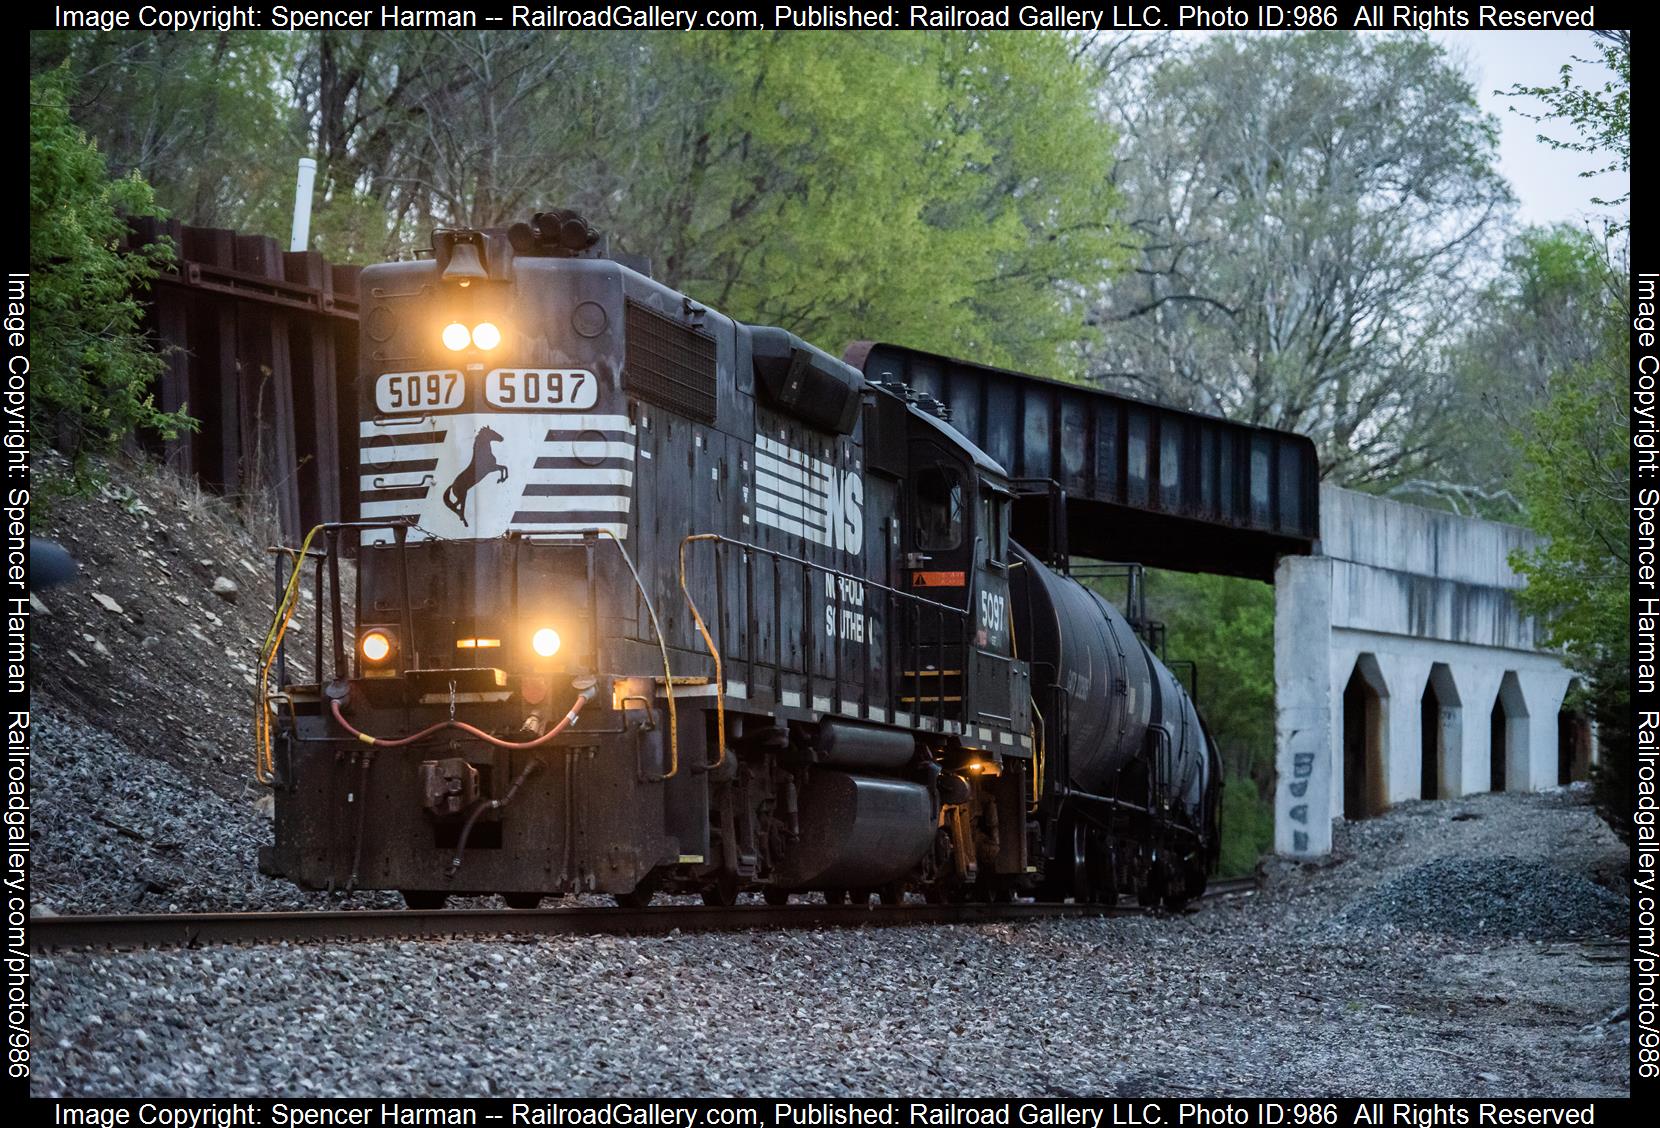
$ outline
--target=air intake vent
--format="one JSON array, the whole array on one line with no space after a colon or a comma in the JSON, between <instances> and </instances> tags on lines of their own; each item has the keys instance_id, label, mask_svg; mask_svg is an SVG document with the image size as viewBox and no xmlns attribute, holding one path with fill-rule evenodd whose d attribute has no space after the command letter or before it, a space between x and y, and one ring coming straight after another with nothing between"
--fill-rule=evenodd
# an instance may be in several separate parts
<instances>
[{"instance_id":1,"label":"air intake vent","mask_svg":"<svg viewBox=\"0 0 1660 1128\"><path fill-rule=\"evenodd\" d=\"M713 339L631 300L626 304L624 387L639 397L702 422L713 423L716 417L716 343Z\"/></svg>"}]
</instances>

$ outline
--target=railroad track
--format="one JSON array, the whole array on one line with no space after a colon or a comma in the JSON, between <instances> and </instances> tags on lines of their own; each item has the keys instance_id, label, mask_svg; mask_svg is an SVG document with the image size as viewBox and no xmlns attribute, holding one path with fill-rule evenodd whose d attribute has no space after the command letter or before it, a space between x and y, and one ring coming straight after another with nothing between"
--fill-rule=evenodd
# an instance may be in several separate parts
<instances>
[{"instance_id":1,"label":"railroad track","mask_svg":"<svg viewBox=\"0 0 1660 1128\"><path fill-rule=\"evenodd\" d=\"M496 935L632 935L745 930L912 926L1135 915L1150 911L1133 905L1015 902L901 906L800 904L784 906L744 905L733 907L666 905L638 909L587 907L523 910L501 909L389 910L134 914L30 917L29 948L36 952L79 947L142 948L285 941L396 939ZM1211 883L1204 901L1256 891L1254 878Z\"/></svg>"}]
</instances>

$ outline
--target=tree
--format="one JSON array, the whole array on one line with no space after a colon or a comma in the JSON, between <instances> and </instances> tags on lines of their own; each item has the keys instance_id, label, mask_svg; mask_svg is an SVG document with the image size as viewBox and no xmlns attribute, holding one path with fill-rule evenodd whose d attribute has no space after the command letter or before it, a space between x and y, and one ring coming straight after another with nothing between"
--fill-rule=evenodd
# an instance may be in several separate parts
<instances>
[{"instance_id":1,"label":"tree","mask_svg":"<svg viewBox=\"0 0 1660 1128\"><path fill-rule=\"evenodd\" d=\"M186 223L286 233L291 212L296 160L306 152L284 89L296 37L276 32L167 33L142 31L95 32L35 32L30 38L32 75L67 66L75 81L66 94L74 121L96 140L113 175L122 178L133 172L149 184L166 210Z\"/></svg>"},{"instance_id":2,"label":"tree","mask_svg":"<svg viewBox=\"0 0 1660 1128\"><path fill-rule=\"evenodd\" d=\"M1089 68L1063 36L930 35L738 36L675 37L661 57L673 87L690 95L640 131L650 173L620 196L617 228L658 257L664 279L743 317L779 323L834 348L855 337L882 337L991 362L1057 370L1070 362L1079 324L1071 295L1103 278L1118 260L1111 228L1117 193L1101 178L1116 137L1095 108Z\"/></svg>"},{"instance_id":3,"label":"tree","mask_svg":"<svg viewBox=\"0 0 1660 1128\"><path fill-rule=\"evenodd\" d=\"M1599 764L1594 777L1600 813L1629 842L1636 791L1629 711L1631 700L1630 603L1630 405L1628 328L1632 323L1624 223L1611 219L1591 261L1588 304L1600 313L1600 330L1589 356L1562 356L1549 377L1546 399L1525 427L1518 487L1530 525L1549 539L1541 548L1519 555L1512 563L1527 579L1522 604L1542 617L1548 642L1562 648L1587 677L1589 705L1599 725ZM1554 148L1613 155L1608 169L1629 171L1629 32L1601 33L1603 55L1616 76L1598 92L1577 88L1565 66L1558 87L1514 89L1543 98L1548 108L1539 120L1564 120L1576 128L1578 140L1563 142L1540 138ZM1592 201L1607 207L1627 201L1629 193L1614 201Z\"/></svg>"},{"instance_id":4,"label":"tree","mask_svg":"<svg viewBox=\"0 0 1660 1128\"><path fill-rule=\"evenodd\" d=\"M289 34L42 36L31 44L36 69L64 60L100 93L76 101L75 114L124 168L154 179L159 200L186 221L284 229L296 157L311 151L320 161L312 245L341 260L404 255L425 245L433 226L504 226L544 206L576 206L610 234L612 249L646 254L660 279L744 320L778 323L833 349L856 337L886 337L996 363L1075 372L1081 301L1124 260L1113 225L1119 193L1104 177L1117 137L1096 103L1102 56L1061 35L614 33L409 32L392 35L329 31Z\"/></svg>"},{"instance_id":5,"label":"tree","mask_svg":"<svg viewBox=\"0 0 1660 1128\"><path fill-rule=\"evenodd\" d=\"M323 188L316 228L328 246L384 251L408 248L434 224L502 225L551 203L577 207L612 235L612 248L648 255L659 279L742 319L779 323L833 349L856 337L879 336L1001 363L1060 369L1075 361L1078 287L1096 285L1120 258L1111 229L1116 192L1102 177L1116 137L1095 107L1091 65L1064 36L915 35L541 35L512 37L469 33L388 36L323 35L306 42L301 63L301 114L318 140Z\"/></svg>"},{"instance_id":6,"label":"tree","mask_svg":"<svg viewBox=\"0 0 1660 1128\"><path fill-rule=\"evenodd\" d=\"M1631 315L1626 264L1610 262L1604 281L1608 312L1604 347L1589 361L1564 368L1551 377L1545 400L1530 418L1516 486L1531 527L1548 538L1543 547L1515 556L1513 566L1528 579L1521 596L1522 606L1540 617L1548 644L1562 649L1587 678L1590 713L1599 726L1598 806L1612 826L1629 841L1635 792L1629 715L1631 686L1630 453L1630 404L1625 329Z\"/></svg>"},{"instance_id":7,"label":"tree","mask_svg":"<svg viewBox=\"0 0 1660 1128\"><path fill-rule=\"evenodd\" d=\"M83 483L87 455L113 450L136 427L152 427L169 436L192 424L182 411L169 415L155 409L150 388L161 372L164 361L143 339L141 306L135 295L150 283L169 256L168 248L151 245L134 252L124 249L128 229L123 215L157 215L150 188L136 174L112 181L100 153L69 118L70 77L62 67L31 80L30 147L31 394L30 433L39 447L56 446L73 455Z\"/></svg>"},{"instance_id":8,"label":"tree","mask_svg":"<svg viewBox=\"0 0 1660 1128\"><path fill-rule=\"evenodd\" d=\"M1512 96L1536 98L1545 103L1544 113L1532 114L1511 108L1536 122L1561 121L1573 127L1578 137L1564 140L1540 134L1537 140L1555 150L1607 156L1607 164L1580 172L1586 178L1613 172L1630 173L1630 30L1595 31L1600 62L1614 73L1598 90L1576 84L1572 63L1562 64L1555 86L1513 85L1507 93ZM1630 202L1629 184L1625 192L1611 201L1593 197L1591 203L1606 207L1623 207ZM1628 227L1628 220L1609 220L1608 236L1618 235ZM1590 63L1576 57L1575 62Z\"/></svg>"},{"instance_id":9,"label":"tree","mask_svg":"<svg viewBox=\"0 0 1660 1128\"><path fill-rule=\"evenodd\" d=\"M1449 393L1440 350L1468 311L1482 252L1511 198L1494 165L1497 125L1479 111L1472 86L1428 38L1317 34L1211 38L1162 62L1138 84L1139 105L1123 120L1128 142L1114 175L1126 195L1137 257L1133 270L1101 289L1090 319L1105 330L1086 358L1093 380L1135 394L1252 423L1302 431L1317 441L1324 475L1349 484L1382 482L1413 474L1438 449Z\"/></svg>"},{"instance_id":10,"label":"tree","mask_svg":"<svg viewBox=\"0 0 1660 1128\"><path fill-rule=\"evenodd\" d=\"M1522 515L1522 501L1515 488L1530 420L1550 394L1553 380L1564 371L1582 370L1598 361L1610 346L1610 333L1622 331L1610 324L1608 247L1582 228L1565 225L1526 229L1509 242L1499 276L1482 290L1472 321L1446 354L1453 385L1447 408L1448 419L1459 424L1460 439L1441 448L1434 466L1419 477L1397 483L1389 493L1429 502L1443 502L1455 512L1513 521Z\"/></svg>"}]
</instances>

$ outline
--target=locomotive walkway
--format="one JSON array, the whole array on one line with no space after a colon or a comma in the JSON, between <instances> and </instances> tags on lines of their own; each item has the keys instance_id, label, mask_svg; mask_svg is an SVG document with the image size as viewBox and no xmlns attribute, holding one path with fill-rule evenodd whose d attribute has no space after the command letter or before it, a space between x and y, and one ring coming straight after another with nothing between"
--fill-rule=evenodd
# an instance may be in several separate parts
<instances>
[{"instance_id":1,"label":"locomotive walkway","mask_svg":"<svg viewBox=\"0 0 1660 1128\"><path fill-rule=\"evenodd\" d=\"M481 909L183 913L31 917L28 943L33 952L78 947L136 948L261 942L423 938L465 935L637 935L770 929L866 928L1137 915L1153 911L1129 904L1012 902L923 905L792 904L787 906L751 905L728 907L663 905L636 909L593 907L517 910ZM1255 892L1254 877L1211 883L1203 899Z\"/></svg>"}]
</instances>

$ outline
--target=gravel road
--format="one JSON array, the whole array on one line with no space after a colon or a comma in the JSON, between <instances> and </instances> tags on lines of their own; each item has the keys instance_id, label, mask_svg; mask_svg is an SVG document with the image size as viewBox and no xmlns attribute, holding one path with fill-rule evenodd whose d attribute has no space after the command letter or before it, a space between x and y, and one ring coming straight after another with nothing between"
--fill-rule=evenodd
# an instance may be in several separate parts
<instances>
[{"instance_id":1,"label":"gravel road","mask_svg":"<svg viewBox=\"0 0 1660 1128\"><path fill-rule=\"evenodd\" d=\"M1304 868L1275 864L1264 894L1212 903L1186 916L959 927L615 938L284 945L128 954L56 953L35 961L36 1095L422 1095L763 1094L1120 1095L1169 1094L1612 1095L1628 1093L1625 1022L1606 1022L1626 997L1627 974L1608 935L1610 893L1592 880L1618 871L1620 849L1575 791L1414 804L1341 832L1334 864ZM1447 908L1460 900L1503 926L1475 931ZM1557 899L1519 904L1509 857L1522 859L1524 887Z\"/></svg>"}]
</instances>

